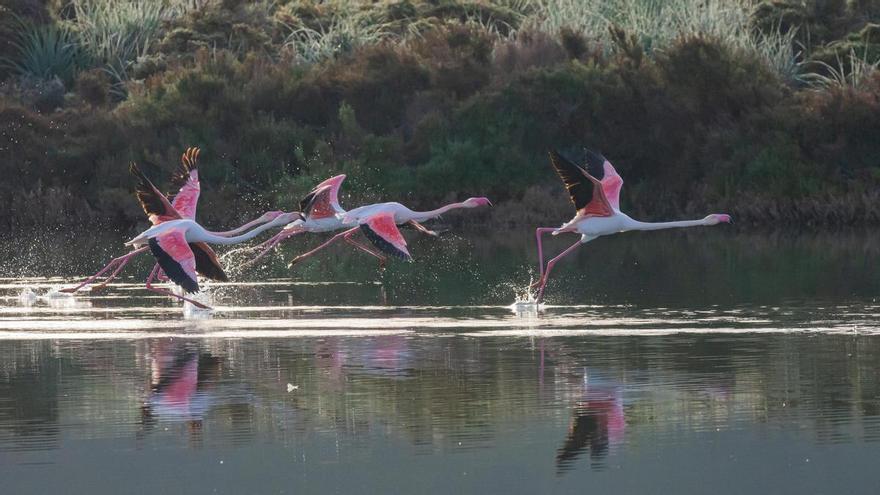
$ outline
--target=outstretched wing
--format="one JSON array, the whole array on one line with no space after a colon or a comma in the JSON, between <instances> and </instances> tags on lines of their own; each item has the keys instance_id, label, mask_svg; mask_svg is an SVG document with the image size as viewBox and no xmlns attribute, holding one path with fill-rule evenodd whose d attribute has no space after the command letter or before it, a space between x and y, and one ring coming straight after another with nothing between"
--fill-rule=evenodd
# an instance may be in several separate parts
<instances>
[{"instance_id":1,"label":"outstretched wing","mask_svg":"<svg viewBox=\"0 0 880 495\"><path fill-rule=\"evenodd\" d=\"M173 196L172 205L184 218L194 219L196 214L196 210L200 192L200 187L197 164L200 148L192 147L186 150L181 157L181 165L172 177L172 184L174 188L179 188L177 194Z\"/></svg>"},{"instance_id":2,"label":"outstretched wing","mask_svg":"<svg viewBox=\"0 0 880 495\"><path fill-rule=\"evenodd\" d=\"M142 172L136 164L132 162L130 165L130 171L138 180L135 190L138 199L144 211L148 216L150 222L154 225L167 221L181 218L178 212L167 199Z\"/></svg>"},{"instance_id":3,"label":"outstretched wing","mask_svg":"<svg viewBox=\"0 0 880 495\"><path fill-rule=\"evenodd\" d=\"M619 209L619 198L621 189L623 185L623 180L609 161L599 153L585 149L585 163L587 173L598 179L601 183L603 191L608 202L613 208Z\"/></svg>"},{"instance_id":4,"label":"outstretched wing","mask_svg":"<svg viewBox=\"0 0 880 495\"><path fill-rule=\"evenodd\" d=\"M390 212L384 212L367 218L359 225L366 237L379 249L383 252L395 257L408 261L412 261L412 258L407 248L406 242L399 230L394 219L394 214Z\"/></svg>"},{"instance_id":5,"label":"outstretched wing","mask_svg":"<svg viewBox=\"0 0 880 495\"><path fill-rule=\"evenodd\" d=\"M197 273L211 280L224 282L228 281L228 277L223 270L214 252L209 245L203 242L188 243L195 257L195 268Z\"/></svg>"},{"instance_id":6,"label":"outstretched wing","mask_svg":"<svg viewBox=\"0 0 880 495\"><path fill-rule=\"evenodd\" d=\"M186 292L190 293L199 291L198 281L196 271L196 260L190 245L186 242L185 233L182 229L173 229L149 240L149 247L161 268L169 278Z\"/></svg>"},{"instance_id":7,"label":"outstretched wing","mask_svg":"<svg viewBox=\"0 0 880 495\"><path fill-rule=\"evenodd\" d=\"M561 472L569 469L576 458L589 449L592 456L607 454L609 444L607 430L607 426L603 424L601 415L594 411L586 410L576 412L569 428L568 434L561 448L557 449L556 461L557 471Z\"/></svg>"},{"instance_id":8,"label":"outstretched wing","mask_svg":"<svg viewBox=\"0 0 880 495\"><path fill-rule=\"evenodd\" d=\"M338 202L338 191L347 175L341 174L326 180L316 186L300 203L300 213L307 219L318 219L332 217L339 213L344 213Z\"/></svg>"},{"instance_id":9,"label":"outstretched wing","mask_svg":"<svg viewBox=\"0 0 880 495\"><path fill-rule=\"evenodd\" d=\"M613 216L613 211L604 193L601 182L585 170L576 165L555 150L551 150L549 154L551 163L568 191L572 202L580 214L587 216Z\"/></svg>"}]
</instances>

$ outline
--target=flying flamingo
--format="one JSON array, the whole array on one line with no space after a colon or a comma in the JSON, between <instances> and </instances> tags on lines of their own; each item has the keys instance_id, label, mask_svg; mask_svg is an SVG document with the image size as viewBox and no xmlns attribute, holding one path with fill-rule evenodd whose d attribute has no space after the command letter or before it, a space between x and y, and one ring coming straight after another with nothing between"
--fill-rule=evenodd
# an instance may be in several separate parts
<instances>
[{"instance_id":1,"label":"flying flamingo","mask_svg":"<svg viewBox=\"0 0 880 495\"><path fill-rule=\"evenodd\" d=\"M289 268L341 239L351 242L350 237L360 230L381 251L389 255L408 261L412 260L405 241L397 226L407 224L411 225L419 231L437 237L437 233L425 228L420 222L435 218L450 210L461 208L472 208L492 204L486 197L469 198L462 202L448 204L437 209L423 212L414 211L396 202L381 203L363 206L337 215L344 227L355 226L338 234L316 248L294 258L290 263Z\"/></svg>"},{"instance_id":2,"label":"flying flamingo","mask_svg":"<svg viewBox=\"0 0 880 495\"><path fill-rule=\"evenodd\" d=\"M430 219L456 208L470 208L491 204L487 198L469 198L463 202L450 204L435 210L424 212L415 212L398 203L382 203L369 205L346 211L338 203L338 191L346 176L339 175L324 181L314 188L300 203L300 218L285 227L281 232L259 247L266 247L252 262L261 257L270 249L286 238L305 232L325 232L348 228L317 247L296 257L290 262L289 267L341 240L345 241L359 249L379 259L380 266L384 266L387 257L352 239L358 230L362 230L369 240L382 252L407 260L412 260L405 242L396 225L409 224L419 231L428 235L437 236L437 233L424 227L420 222Z\"/></svg>"},{"instance_id":3,"label":"flying flamingo","mask_svg":"<svg viewBox=\"0 0 880 495\"><path fill-rule=\"evenodd\" d=\"M285 224L297 217L299 213L283 213L272 220L244 234L233 236L223 236L206 230L193 219L195 203L184 202L182 208L185 213L179 212L139 169L135 164L131 164L130 172L138 178L136 194L145 212L155 224L125 244L139 249L148 247L158 263L151 272L146 282L146 288L151 291L187 301L200 308L211 309L198 302L164 289L153 287L152 282L161 267L169 279L175 283L188 293L199 292L197 272L210 279L217 280L226 280L226 276L210 247L205 243L224 244L234 244L246 241L271 228Z\"/></svg>"},{"instance_id":4,"label":"flying flamingo","mask_svg":"<svg viewBox=\"0 0 880 495\"><path fill-rule=\"evenodd\" d=\"M179 186L179 190L170 203L181 216L194 219L200 192L200 184L198 174L197 161L200 152L199 148L191 147L186 150L181 157L181 165L172 177L172 183ZM115 266L115 270L101 283L91 287L91 291L97 291L106 287L111 280L115 279L132 258L147 251L146 247L133 250L125 255L115 258L102 269L75 287L61 289L60 292L73 293L90 284L109 270ZM233 230L222 232L216 232L217 235L230 236L237 235L255 226L273 220L284 212L278 211L271 211ZM162 222L164 219L151 215L150 220L154 225Z\"/></svg>"},{"instance_id":5,"label":"flying flamingo","mask_svg":"<svg viewBox=\"0 0 880 495\"><path fill-rule=\"evenodd\" d=\"M538 292L535 302L540 304L551 270L560 259L575 251L580 246L599 237L632 230L656 230L683 227L708 226L732 222L729 214L711 214L700 220L661 222L643 222L635 220L620 211L619 206L619 196L623 181L610 162L598 153L586 150L586 169L579 167L556 151L551 149L550 154L551 163L562 180L577 211L575 217L558 228L546 227L538 227L536 233L540 279L530 286L530 290L537 288ZM581 238L574 244L552 259L544 266L542 243L542 235L548 232L554 235L568 232L580 234Z\"/></svg>"},{"instance_id":6,"label":"flying flamingo","mask_svg":"<svg viewBox=\"0 0 880 495\"><path fill-rule=\"evenodd\" d=\"M335 231L345 227L340 217L347 212L339 205L338 194L342 183L347 175L341 174L323 181L310 191L300 202L300 218L285 226L278 234L256 247L256 249L262 249L258 255L245 265L253 264L281 242L290 237L307 232L318 233ZM351 234L342 237L345 241L359 249L379 259L380 267L384 266L386 257L351 238Z\"/></svg>"}]
</instances>

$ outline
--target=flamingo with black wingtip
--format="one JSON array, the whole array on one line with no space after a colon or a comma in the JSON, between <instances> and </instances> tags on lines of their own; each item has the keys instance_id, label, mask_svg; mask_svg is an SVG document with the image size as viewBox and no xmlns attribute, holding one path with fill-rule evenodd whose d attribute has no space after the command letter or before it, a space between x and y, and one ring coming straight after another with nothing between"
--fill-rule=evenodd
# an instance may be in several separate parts
<instances>
[{"instance_id":1,"label":"flamingo with black wingtip","mask_svg":"<svg viewBox=\"0 0 880 495\"><path fill-rule=\"evenodd\" d=\"M200 184L197 165L200 148L190 147L181 155L181 164L177 171L172 175L172 184L180 187L177 194L170 198L172 207L183 217L194 219L200 192ZM134 257L147 251L148 247L142 247L114 259L99 271L74 287L61 289L60 292L73 293L86 286L93 283L111 268L115 267L114 271L99 284L89 287L93 291L97 291L106 287ZM273 220L283 213L282 211L270 211L257 218L233 230L214 233L223 236L235 236L256 226ZM150 222L155 225L169 219L155 216L150 216ZM159 278L163 278L163 274L159 274Z\"/></svg>"},{"instance_id":2,"label":"flamingo with black wingtip","mask_svg":"<svg viewBox=\"0 0 880 495\"><path fill-rule=\"evenodd\" d=\"M339 205L338 192L346 175L338 175L318 184L300 203L300 218L285 227L280 233L261 245L264 249L252 262L262 257L269 250L285 239L304 232L327 232L347 228L319 246L294 258L289 267L341 240L379 259L380 267L384 267L387 255L412 261L404 239L396 225L409 224L421 233L437 237L437 233L423 226L420 222L435 218L448 211L459 208L471 208L491 204L487 198L470 198L462 202L450 204L432 211L416 212L398 203L389 202L369 205L346 211ZM353 237L360 229L380 252L378 252L356 241Z\"/></svg>"},{"instance_id":3,"label":"flamingo with black wingtip","mask_svg":"<svg viewBox=\"0 0 880 495\"><path fill-rule=\"evenodd\" d=\"M492 204L487 198L477 197L446 205L437 209L423 212L414 211L399 203L391 202L368 205L353 209L343 214L336 214L344 227L354 226L332 238L323 244L312 250L296 257L288 264L289 268L341 239L349 240L358 230L362 231L370 242L383 253L407 261L412 261L406 242L397 226L407 224L426 234L437 237L437 233L426 228L420 223L437 217L450 210L462 208L473 208Z\"/></svg>"},{"instance_id":4,"label":"flamingo with black wingtip","mask_svg":"<svg viewBox=\"0 0 880 495\"><path fill-rule=\"evenodd\" d=\"M197 272L210 279L223 281L227 278L215 255L207 243L220 244L235 244L252 239L264 231L288 223L299 215L295 213L282 213L272 220L246 233L233 236L220 235L206 230L193 219L195 211L187 210L195 203L185 203L182 209L187 212L186 216L179 212L139 169L133 162L129 170L138 180L136 194L145 212L154 222L153 226L126 243L136 249L148 247L157 261L146 282L146 288L151 291L183 300L203 309L211 309L206 305L164 289L153 287L152 282L161 268L169 279L179 286L187 293L199 292Z\"/></svg>"},{"instance_id":5,"label":"flamingo with black wingtip","mask_svg":"<svg viewBox=\"0 0 880 495\"><path fill-rule=\"evenodd\" d=\"M251 265L264 256L281 242L295 235L306 233L320 233L336 231L345 227L340 218L347 212L340 206L338 196L341 185L347 175L341 174L323 181L312 189L300 202L300 217L284 227L280 232L262 244L258 245L255 249L262 249L257 256L242 266ZM373 250L352 238L353 233L341 237L356 248L369 254L379 259L380 267L384 267L386 259L382 254Z\"/></svg>"},{"instance_id":6,"label":"flamingo with black wingtip","mask_svg":"<svg viewBox=\"0 0 880 495\"><path fill-rule=\"evenodd\" d=\"M633 219L619 210L619 197L623 181L609 161L601 154L585 149L585 168L580 167L554 149L549 153L551 163L564 184L576 209L575 217L559 227L540 227L536 229L540 279L530 286L530 290L537 289L536 303L540 303L551 271L558 261L573 252L582 245L599 237L634 230L655 230L686 227L711 226L721 223L731 223L732 219L729 214L711 214L702 219L696 220L661 222L644 222ZM580 235L580 239L561 253L544 264L542 244L542 236L549 232L554 236L563 233L574 233Z\"/></svg>"}]
</instances>

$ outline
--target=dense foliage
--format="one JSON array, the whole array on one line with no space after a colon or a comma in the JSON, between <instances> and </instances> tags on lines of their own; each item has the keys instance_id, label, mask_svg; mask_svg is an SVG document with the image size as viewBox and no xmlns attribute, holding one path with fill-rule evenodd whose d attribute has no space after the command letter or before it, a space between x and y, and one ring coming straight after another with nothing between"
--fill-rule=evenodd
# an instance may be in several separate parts
<instances>
[{"instance_id":1,"label":"dense foliage","mask_svg":"<svg viewBox=\"0 0 880 495\"><path fill-rule=\"evenodd\" d=\"M1 220L10 225L97 221L127 226L143 219L131 192L127 163L134 160L162 184L186 146L202 146L203 221L245 216L269 206L290 209L315 182L340 171L349 174L344 202L349 205L386 198L423 208L450 199L486 194L497 203L491 219L510 224L558 223L570 214L565 195L548 165L546 148L592 146L610 158L626 181L622 198L623 208L648 219L726 209L741 221L760 223L863 224L880 222L880 29L880 1L784 0L748 2L621 0L603 2L564 0L406 0L356 4L349 2L191 0L143 2L132 0L0 0L0 197L6 205Z\"/></svg>"}]
</instances>

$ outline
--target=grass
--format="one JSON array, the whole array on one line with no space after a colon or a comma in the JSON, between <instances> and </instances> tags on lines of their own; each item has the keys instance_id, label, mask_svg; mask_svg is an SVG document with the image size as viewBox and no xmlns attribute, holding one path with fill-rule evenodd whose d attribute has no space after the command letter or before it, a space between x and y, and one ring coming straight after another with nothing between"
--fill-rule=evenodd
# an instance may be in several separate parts
<instances>
[{"instance_id":1,"label":"grass","mask_svg":"<svg viewBox=\"0 0 880 495\"><path fill-rule=\"evenodd\" d=\"M315 63L323 60L332 59L344 54L350 53L357 48L389 40L395 37L384 24L351 8L344 8L333 13L330 18L319 23L317 27L311 27L304 25L288 25L289 32L283 44L284 48L291 51L298 60L307 63Z\"/></svg>"},{"instance_id":2,"label":"grass","mask_svg":"<svg viewBox=\"0 0 880 495\"><path fill-rule=\"evenodd\" d=\"M72 29L76 34L83 49L98 63L114 67L118 71L124 71L125 67L139 57L146 55L161 29L163 19L172 12L164 2L129 0L74 0L70 2L75 14Z\"/></svg>"},{"instance_id":3,"label":"grass","mask_svg":"<svg viewBox=\"0 0 880 495\"><path fill-rule=\"evenodd\" d=\"M643 50L649 54L667 49L678 39L696 36L708 37L717 40L724 45L753 54L787 78L793 78L796 71L798 54L794 49L795 31L778 29L770 33L759 33L751 26L750 19L753 9L752 3L744 0L533 0L519 3L528 17L522 26L557 35L566 29L573 30L600 44L608 53L615 45L611 29L619 29L635 37Z\"/></svg>"},{"instance_id":4,"label":"grass","mask_svg":"<svg viewBox=\"0 0 880 495\"><path fill-rule=\"evenodd\" d=\"M815 62L823 72L814 72L804 76L804 80L808 82L814 89L821 90L832 88L843 88L860 89L877 76L880 66L880 59L869 61L867 51L860 57L853 48L845 60L836 55L836 67L821 60Z\"/></svg>"}]
</instances>

